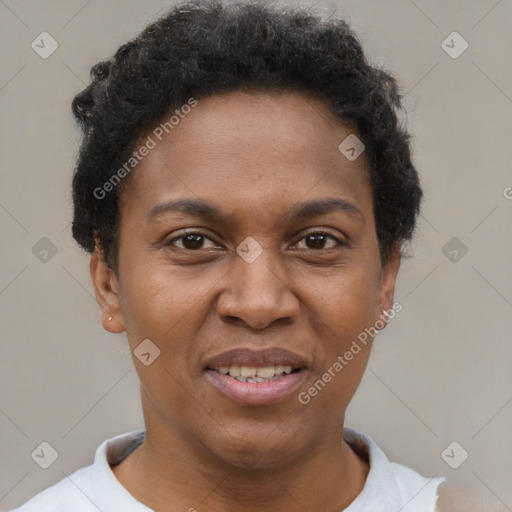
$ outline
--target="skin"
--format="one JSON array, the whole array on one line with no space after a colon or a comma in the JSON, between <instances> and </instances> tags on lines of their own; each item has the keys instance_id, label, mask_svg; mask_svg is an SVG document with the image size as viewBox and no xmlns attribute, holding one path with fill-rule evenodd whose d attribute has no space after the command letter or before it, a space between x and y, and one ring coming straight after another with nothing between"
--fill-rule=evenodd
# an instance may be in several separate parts
<instances>
[{"instance_id":1,"label":"skin","mask_svg":"<svg viewBox=\"0 0 512 512\"><path fill-rule=\"evenodd\" d=\"M306 405L299 403L298 393L308 390L365 329L386 318L382 311L391 309L400 259L398 245L385 266L381 265L367 164L364 155L351 162L337 148L354 129L338 120L323 102L298 92L274 93L231 93L198 100L197 106L140 162L120 200L121 225L117 274L106 265L99 250L91 257L90 271L105 330L114 333L126 332L131 351L149 337L162 353L149 367L133 357L139 377L147 440L112 471L134 497L157 512L166 510L251 511L338 511L348 506L363 489L369 466L342 438L345 411L360 382L370 353L371 341ZM205 358L235 347L283 347L299 354L309 363L305 380L298 391L276 405L242 406L228 400L202 374ZM146 214L157 204L177 198L199 199L223 210L223 219L207 218L169 211L151 219ZM351 203L361 214L336 210L296 221L285 216L299 202L338 197ZM250 235L264 250L254 262L248 263L235 252L238 245ZM169 240L184 235L183 228L204 233L206 238ZM307 235L320 232L329 235L315 244Z\"/></svg>"}]
</instances>

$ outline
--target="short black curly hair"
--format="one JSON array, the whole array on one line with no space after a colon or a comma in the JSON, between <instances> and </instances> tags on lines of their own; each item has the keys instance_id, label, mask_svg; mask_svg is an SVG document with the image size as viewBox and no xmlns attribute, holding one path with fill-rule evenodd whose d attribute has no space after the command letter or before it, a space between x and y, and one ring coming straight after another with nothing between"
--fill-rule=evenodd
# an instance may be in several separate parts
<instances>
[{"instance_id":1,"label":"short black curly hair","mask_svg":"<svg viewBox=\"0 0 512 512\"><path fill-rule=\"evenodd\" d=\"M386 263L393 246L411 239L419 212L422 195L417 172L411 161L410 136L398 120L402 98L396 81L390 74L368 62L357 38L346 22L340 19L326 20L302 6L279 6L259 1L225 3L221 0L192 0L178 3L163 16L147 27L135 38L120 47L111 59L99 62L91 68L91 83L73 99L73 112L83 131L83 138L72 183L74 211L72 234L80 246L91 254L98 247L110 267L117 273L119 222L119 198L131 175L101 198L94 191L106 183L129 158L139 141L173 111L184 105L192 97L196 99L237 90L252 91L301 91L323 100L339 119L355 127L364 144L372 189L376 229L382 265Z\"/></svg>"}]
</instances>

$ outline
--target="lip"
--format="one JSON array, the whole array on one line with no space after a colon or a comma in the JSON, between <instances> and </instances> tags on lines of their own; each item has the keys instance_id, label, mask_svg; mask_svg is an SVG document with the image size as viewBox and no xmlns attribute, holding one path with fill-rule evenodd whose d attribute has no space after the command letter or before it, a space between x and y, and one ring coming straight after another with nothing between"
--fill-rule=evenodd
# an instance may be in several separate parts
<instances>
[{"instance_id":1,"label":"lip","mask_svg":"<svg viewBox=\"0 0 512 512\"><path fill-rule=\"evenodd\" d=\"M307 367L307 361L301 356L288 350L276 347L261 350L256 350L245 348L239 348L226 351L206 360L203 366L206 369L218 369L222 367L237 366L258 367L256 368L276 365L291 366L294 368L300 368Z\"/></svg>"},{"instance_id":2,"label":"lip","mask_svg":"<svg viewBox=\"0 0 512 512\"><path fill-rule=\"evenodd\" d=\"M227 398L236 403L243 405L271 405L281 402L297 390L303 382L307 373L308 361L298 354L283 348L273 347L274 348L260 349L238 348L223 352L206 360L204 366L203 374L211 384ZM267 382L253 383L240 381L230 376L215 371L222 367L241 366L261 368L275 365L290 366L300 371L283 375L281 378Z\"/></svg>"},{"instance_id":3,"label":"lip","mask_svg":"<svg viewBox=\"0 0 512 512\"><path fill-rule=\"evenodd\" d=\"M302 368L301 370L295 373L287 374L279 379L273 381L257 383L252 383L240 381L228 375L221 374L211 369L206 369L204 374L208 381L227 398L239 404L256 406L277 404L282 401L300 387L306 375L306 368Z\"/></svg>"}]
</instances>

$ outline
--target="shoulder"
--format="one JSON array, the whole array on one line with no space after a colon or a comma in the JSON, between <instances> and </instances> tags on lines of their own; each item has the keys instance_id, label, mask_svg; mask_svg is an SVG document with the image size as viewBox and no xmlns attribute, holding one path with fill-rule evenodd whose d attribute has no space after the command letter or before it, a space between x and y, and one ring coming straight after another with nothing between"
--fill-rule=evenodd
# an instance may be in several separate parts
<instances>
[{"instance_id":1,"label":"shoulder","mask_svg":"<svg viewBox=\"0 0 512 512\"><path fill-rule=\"evenodd\" d=\"M441 477L433 477L427 478L410 468L393 462L390 462L390 470L398 492L403 503L403 512L425 512L426 510L435 512L438 495L438 489L445 479Z\"/></svg>"},{"instance_id":2,"label":"shoulder","mask_svg":"<svg viewBox=\"0 0 512 512\"><path fill-rule=\"evenodd\" d=\"M372 438L361 432L347 428L344 431L344 438L354 451L368 460L370 468L364 488L362 492L345 512L356 512L360 510L369 510L376 506L382 512L386 511L401 510L401 512L434 512L436 506L438 487L445 479L435 477L427 478L410 468L394 462L390 462Z\"/></svg>"},{"instance_id":3,"label":"shoulder","mask_svg":"<svg viewBox=\"0 0 512 512\"><path fill-rule=\"evenodd\" d=\"M10 512L96 512L100 510L104 512L121 509L125 512L138 511L146 512L148 509L134 499L119 482L110 467L117 464L143 442L145 435L144 429L119 435L105 441L97 448L93 465L82 468L67 476L52 486L40 492L20 507Z\"/></svg>"},{"instance_id":4,"label":"shoulder","mask_svg":"<svg viewBox=\"0 0 512 512\"><path fill-rule=\"evenodd\" d=\"M93 469L93 465L78 470L64 478L52 486L40 492L20 507L11 512L69 512L71 509L74 512L98 512L98 507L87 496L81 489L85 489L90 488Z\"/></svg>"}]
</instances>

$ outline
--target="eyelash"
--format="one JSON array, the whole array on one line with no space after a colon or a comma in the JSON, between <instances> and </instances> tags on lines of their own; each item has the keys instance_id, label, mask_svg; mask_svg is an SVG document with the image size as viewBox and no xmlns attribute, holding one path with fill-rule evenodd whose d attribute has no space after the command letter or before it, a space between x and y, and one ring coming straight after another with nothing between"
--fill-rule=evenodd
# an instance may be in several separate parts
<instances>
[{"instance_id":1,"label":"eyelash","mask_svg":"<svg viewBox=\"0 0 512 512\"><path fill-rule=\"evenodd\" d=\"M306 250L317 252L324 250L335 249L335 248L344 247L348 244L333 235L325 231L315 230L316 231L311 231L303 235L294 245L295 245L309 236L318 234L323 235L333 240L337 243L337 247L326 248L316 249L311 249L307 248ZM196 235L201 236L215 243L207 234L200 231L191 231L186 233L179 236L174 237L166 242L165 242L164 246L173 246L175 241L186 238L188 236L192 235ZM204 249L192 250L184 248L177 248L179 249L191 252L198 252Z\"/></svg>"}]
</instances>

